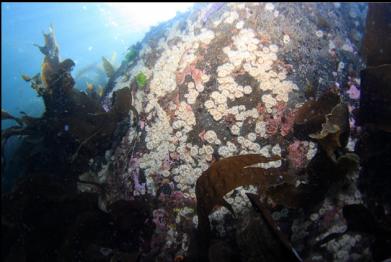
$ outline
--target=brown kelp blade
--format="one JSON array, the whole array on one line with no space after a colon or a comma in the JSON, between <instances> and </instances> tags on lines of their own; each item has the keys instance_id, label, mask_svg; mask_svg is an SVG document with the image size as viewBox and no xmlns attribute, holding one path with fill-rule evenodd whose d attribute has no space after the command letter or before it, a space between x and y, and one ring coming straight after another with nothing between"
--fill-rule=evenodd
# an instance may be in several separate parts
<instances>
[{"instance_id":1,"label":"brown kelp blade","mask_svg":"<svg viewBox=\"0 0 391 262\"><path fill-rule=\"evenodd\" d=\"M283 261L302 261L302 260L287 239L281 232L278 228L270 214L270 213L262 204L259 200L258 196L256 194L246 193L246 194L250 201L253 207L261 216L264 223L262 224L267 226L267 230L278 240L279 244L273 248L275 248L272 253L275 253L283 259Z\"/></svg>"},{"instance_id":2,"label":"brown kelp blade","mask_svg":"<svg viewBox=\"0 0 391 262\"><path fill-rule=\"evenodd\" d=\"M294 183L287 174L283 173L279 168L273 168L265 169L258 167L253 167L254 164L280 160L280 156L274 156L268 158L258 154L250 154L246 155L234 156L219 160L211 165L198 179L196 185L197 208L198 222L199 220L198 229L206 242L210 232L210 228L208 214L217 206L225 206L232 211L228 204L224 201L223 197L229 192L237 187L249 185L261 185L261 188L267 188L284 184Z\"/></svg>"},{"instance_id":3,"label":"brown kelp blade","mask_svg":"<svg viewBox=\"0 0 391 262\"><path fill-rule=\"evenodd\" d=\"M297 112L295 116L294 127L294 134L298 139L305 140L309 139L309 134L315 133L321 131L322 125L325 121L325 116L330 113L335 106L340 103L340 99L339 95L330 91L325 93L317 100L309 100L302 105Z\"/></svg>"},{"instance_id":4,"label":"brown kelp blade","mask_svg":"<svg viewBox=\"0 0 391 262\"><path fill-rule=\"evenodd\" d=\"M243 155L225 158L216 162L199 177L196 184L196 191L198 211L207 215L211 212L214 207L222 202L222 197L232 190L240 186L255 184L259 184L267 181L267 177L273 173L272 169L267 170L260 168L251 168L250 166L254 164L278 160L281 158L279 157L275 157L267 158L261 155L253 154Z\"/></svg>"},{"instance_id":5,"label":"brown kelp blade","mask_svg":"<svg viewBox=\"0 0 391 262\"><path fill-rule=\"evenodd\" d=\"M115 71L113 65L104 57L102 57L102 64L105 72L108 78L111 78L114 74Z\"/></svg>"},{"instance_id":6,"label":"brown kelp blade","mask_svg":"<svg viewBox=\"0 0 391 262\"><path fill-rule=\"evenodd\" d=\"M23 125L21 120L19 118L15 117L4 110L2 108L1 115L1 120L15 120L19 125Z\"/></svg>"},{"instance_id":7,"label":"brown kelp blade","mask_svg":"<svg viewBox=\"0 0 391 262\"><path fill-rule=\"evenodd\" d=\"M248 185L257 185L271 183L281 184L280 180L273 178L281 174L280 170L276 168L265 169L257 167L253 167L254 164L280 160L280 157L276 156L268 158L258 154L248 154L221 159L212 164L198 179L196 185L197 208L199 241L200 248L205 253L199 254L202 258L201 261L205 261L207 252L209 247L210 233L209 213L217 206L226 206L232 213L232 209L227 202L224 201L223 196L232 190L238 187Z\"/></svg>"},{"instance_id":8,"label":"brown kelp blade","mask_svg":"<svg viewBox=\"0 0 391 262\"><path fill-rule=\"evenodd\" d=\"M330 113L325 116L325 121L320 132L312 134L309 134L309 137L319 142L322 147L332 159L336 160L334 155L334 151L338 148L344 148L347 144L350 131L348 106L344 103L340 103L332 109Z\"/></svg>"}]
</instances>

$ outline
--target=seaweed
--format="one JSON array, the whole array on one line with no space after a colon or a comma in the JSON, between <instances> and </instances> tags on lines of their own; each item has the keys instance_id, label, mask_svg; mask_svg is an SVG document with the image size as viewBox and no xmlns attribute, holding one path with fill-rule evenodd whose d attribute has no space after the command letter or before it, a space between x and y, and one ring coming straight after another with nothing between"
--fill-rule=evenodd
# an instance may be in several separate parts
<instances>
[{"instance_id":1,"label":"seaweed","mask_svg":"<svg viewBox=\"0 0 391 262\"><path fill-rule=\"evenodd\" d=\"M2 108L1 115L1 120L12 120L16 121L21 127L23 125L22 120L16 117L15 117L4 110Z\"/></svg>"},{"instance_id":2,"label":"seaweed","mask_svg":"<svg viewBox=\"0 0 391 262\"><path fill-rule=\"evenodd\" d=\"M102 57L102 62L104 70L108 78L111 78L114 74L115 70L112 64L104 57Z\"/></svg>"},{"instance_id":3,"label":"seaweed","mask_svg":"<svg viewBox=\"0 0 391 262\"><path fill-rule=\"evenodd\" d=\"M230 157L216 161L198 179L196 183L197 212L198 218L198 227L204 248L208 248L208 241L210 232L210 228L208 214L217 206L223 206L233 212L232 208L223 198L224 195L237 187L247 185L259 185L265 189L269 187L291 182L293 177L282 172L277 168L263 169L252 165L259 163L280 160L279 156L267 158L256 154L249 154Z\"/></svg>"},{"instance_id":4,"label":"seaweed","mask_svg":"<svg viewBox=\"0 0 391 262\"><path fill-rule=\"evenodd\" d=\"M141 88L145 87L147 80L147 79L146 75L142 72L141 72L137 74L135 79L136 79L137 86L140 88Z\"/></svg>"},{"instance_id":5,"label":"seaweed","mask_svg":"<svg viewBox=\"0 0 391 262\"><path fill-rule=\"evenodd\" d=\"M289 242L286 236L282 234L282 233L272 217L269 210L261 202L258 195L248 193L246 194L254 209L258 214L259 219L258 223L251 225L250 221L247 227L239 234L245 236L244 243L252 247L250 254L256 252L256 254L252 254L252 261L302 261L302 260Z\"/></svg>"},{"instance_id":6,"label":"seaweed","mask_svg":"<svg viewBox=\"0 0 391 262\"><path fill-rule=\"evenodd\" d=\"M140 237L147 243L151 240L154 228L152 220L152 213L145 200L137 199L131 201L119 200L108 206L108 211L104 212L99 209L98 202L99 195L95 193L80 193L72 189L66 179L55 176L33 176L19 181L11 193L2 195L2 226L3 232L2 261L25 261L29 258L45 261L119 261L118 258L127 258L137 256L146 251L148 244L140 242ZM135 260L125 259L120 261L137 261Z\"/></svg>"},{"instance_id":7,"label":"seaweed","mask_svg":"<svg viewBox=\"0 0 391 262\"><path fill-rule=\"evenodd\" d=\"M70 73L75 64L71 59L59 60L59 50L56 44L53 28L49 34L44 34L45 40L45 46L39 48L45 56L42 67L41 74L36 75L28 81L32 87L43 99L46 111L41 118L33 118L26 115L20 118L19 126L15 126L2 131L2 153L4 153L4 145L9 137L19 135L26 137L43 137L43 143L48 150L47 154L41 156L52 160L53 167L49 168L53 172L60 171L66 174L70 170L81 172L87 168L88 159L102 153L109 148L119 122L126 118L131 110L137 121L137 112L132 105L131 92L128 87L114 92L113 109L107 113L103 108L98 99L90 96L78 90L73 88L75 83ZM48 166L42 166L45 161L29 161L34 166L39 166L47 172ZM10 114L2 113L2 119L10 118Z\"/></svg>"},{"instance_id":8,"label":"seaweed","mask_svg":"<svg viewBox=\"0 0 391 262\"><path fill-rule=\"evenodd\" d=\"M310 139L309 134L315 133L321 131L322 125L325 121L325 116L332 111L335 106L340 103L340 99L339 95L330 91L325 93L317 100L310 99L301 106L297 112L295 116L294 127L294 134L297 138L302 140L306 140Z\"/></svg>"},{"instance_id":9,"label":"seaweed","mask_svg":"<svg viewBox=\"0 0 391 262\"><path fill-rule=\"evenodd\" d=\"M326 122L322 125L322 129L319 133L309 134L309 137L316 140L319 143L329 156L332 159L336 160L334 153L337 148L344 148L347 144L349 136L350 131L348 106L344 103L340 103L333 108L330 113L325 116Z\"/></svg>"},{"instance_id":10,"label":"seaweed","mask_svg":"<svg viewBox=\"0 0 391 262\"><path fill-rule=\"evenodd\" d=\"M133 61L138 55L138 50L136 50L135 46L131 46L128 50L128 51L125 56L125 61L128 63Z\"/></svg>"}]
</instances>

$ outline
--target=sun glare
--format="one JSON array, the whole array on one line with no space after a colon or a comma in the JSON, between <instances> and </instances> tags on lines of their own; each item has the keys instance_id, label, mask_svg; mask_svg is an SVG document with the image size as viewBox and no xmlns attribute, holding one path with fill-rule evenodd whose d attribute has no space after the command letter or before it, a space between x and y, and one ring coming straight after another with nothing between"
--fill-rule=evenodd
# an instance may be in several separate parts
<instances>
[{"instance_id":1,"label":"sun glare","mask_svg":"<svg viewBox=\"0 0 391 262\"><path fill-rule=\"evenodd\" d=\"M161 22L174 18L177 12L184 12L190 9L193 5L193 3L172 3L106 3L109 13L105 14L110 17L109 18L111 26L117 27L118 26L124 26L129 27L130 30L135 31L145 31Z\"/></svg>"}]
</instances>

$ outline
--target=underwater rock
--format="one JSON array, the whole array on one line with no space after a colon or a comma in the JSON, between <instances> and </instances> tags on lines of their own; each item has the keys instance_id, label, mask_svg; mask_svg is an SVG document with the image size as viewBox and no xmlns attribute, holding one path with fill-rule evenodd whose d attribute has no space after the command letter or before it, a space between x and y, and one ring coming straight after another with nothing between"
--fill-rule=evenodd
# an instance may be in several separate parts
<instances>
[{"instance_id":1,"label":"underwater rock","mask_svg":"<svg viewBox=\"0 0 391 262\"><path fill-rule=\"evenodd\" d=\"M170 261L190 258L192 253L201 261L214 260L236 252L220 254L234 245L228 241L219 242L208 251L209 215L218 204L241 211L252 207L241 196L250 189L260 194L272 211L291 206L293 211L285 218L288 226L296 216L305 217L299 210L315 212L322 199L336 196L329 191L350 173L357 159L345 150L345 136L338 135L339 143L333 143L334 162L324 150L332 151L309 141L319 141L309 136L316 133L321 141L329 139L326 130L322 133L322 125L327 122L326 116L342 101L352 104L345 91L345 83L350 76L357 76L363 64L356 52L359 40L351 40L351 31L361 32L364 20L365 4L336 5L325 3L302 4L268 3L216 3L211 5L199 3L192 10L153 28L140 43L138 55L113 72L100 100L76 93L67 72L60 80L62 87L55 95L61 98L52 102L47 108L53 118L45 120L56 125L38 125L48 133L61 134L55 141L50 135L47 143L56 145L56 154L48 153L62 159L73 158L72 168L78 172L63 172L72 175L106 168L110 171L100 196L107 206L117 199L132 199L136 196L148 198L153 209L165 214L164 219L158 218L149 254L141 257L152 260ZM308 146L308 152L300 152L300 169L291 168L294 161L289 161L289 147L297 139ZM83 242L86 250L92 253L103 248L103 258L119 252L118 248ZM39 76L29 82L40 94L51 97ZM305 245L301 254L302 258L310 261L314 251L310 243L303 240L296 245ZM197 227L202 230L196 236L199 248L192 252L192 230ZM137 88L137 76L141 71L147 78L144 88ZM135 129L127 117L129 109L138 123ZM245 168L248 156L252 155L256 167ZM93 218L94 213L84 218L97 226L101 223ZM44 72L54 75L50 59ZM345 18L350 11L359 12L355 19ZM234 225L235 218L218 225ZM260 186L235 188L243 184L255 184ZM97 234L91 228L85 227L83 232ZM311 88L305 88L307 78L311 78ZM50 165L63 169L54 160ZM305 95L313 97L309 103ZM43 82L50 82L53 77L49 77ZM346 128L341 124L341 134ZM338 92L347 97L340 98ZM70 136L65 144L65 136ZM304 103L304 109L298 108Z\"/></svg>"},{"instance_id":2,"label":"underwater rock","mask_svg":"<svg viewBox=\"0 0 391 262\"><path fill-rule=\"evenodd\" d=\"M304 143L300 141L297 140L288 146L288 158L292 164L294 168L303 168L305 164L306 160L306 149Z\"/></svg>"},{"instance_id":3,"label":"underwater rock","mask_svg":"<svg viewBox=\"0 0 391 262\"><path fill-rule=\"evenodd\" d=\"M375 213L379 206L384 206L387 211L391 203L391 196L389 188L391 187L391 180L388 174L391 167L391 137L390 133L391 129L391 109L390 105L391 99L391 92L390 39L390 6L382 4L369 4L366 29L363 45L364 56L367 61L367 68L361 71L361 86L360 107L358 113L358 123L362 128L356 148L361 160L361 168L359 176L359 187L365 197L365 201L370 213ZM373 244L372 250L377 260L386 258L381 255L378 258L376 249L379 248L381 253L390 249L390 241L385 248L384 241Z\"/></svg>"},{"instance_id":4,"label":"underwater rock","mask_svg":"<svg viewBox=\"0 0 391 262\"><path fill-rule=\"evenodd\" d=\"M361 72L361 92L359 114L359 125L372 125L376 128L387 132L391 132L391 65L381 65L377 67L369 67L362 71Z\"/></svg>"},{"instance_id":5,"label":"underwater rock","mask_svg":"<svg viewBox=\"0 0 391 262\"><path fill-rule=\"evenodd\" d=\"M2 196L2 228L5 229L3 239L7 245L2 245L2 257L4 261L15 261L16 257L39 258L43 261L72 261L76 260L93 261L98 258L108 262L111 257L116 257L118 252L125 254L134 252L138 255L145 249L141 245L140 238L147 243L152 235L153 227L148 206L142 200L128 201L119 201L110 205L108 214L98 209L98 195L89 193L77 193L69 183L54 176L33 176L19 182L13 193ZM104 248L114 251L105 255L100 251Z\"/></svg>"},{"instance_id":6,"label":"underwater rock","mask_svg":"<svg viewBox=\"0 0 391 262\"><path fill-rule=\"evenodd\" d=\"M391 20L390 16L391 12L391 8L389 4L385 3L368 3L368 12L367 16L366 23L365 33L363 41L362 50L368 67L377 66L384 64L391 64L391 30L390 26Z\"/></svg>"},{"instance_id":7,"label":"underwater rock","mask_svg":"<svg viewBox=\"0 0 391 262\"><path fill-rule=\"evenodd\" d=\"M241 248L242 257L243 261L302 261L286 237L281 232L275 223L269 211L262 204L259 200L259 196L253 194L247 193L247 197L249 198L252 205L257 214L252 216L248 219L242 219L242 223L246 225L239 228L237 232L238 244Z\"/></svg>"},{"instance_id":8,"label":"underwater rock","mask_svg":"<svg viewBox=\"0 0 391 262\"><path fill-rule=\"evenodd\" d=\"M185 216L187 221L193 221L194 226L208 230L208 216L216 204L228 207L224 200L239 211L248 208L240 201L236 204L237 189L232 195L224 196L232 186L239 185L244 176L230 177L244 164L234 161L221 171L216 172L222 177L196 185L197 179L208 180L202 174L219 162L231 157L255 154L270 159L275 157L285 161L277 161L273 164L261 163L257 170L283 175L282 180L277 183L263 183L256 189L273 207L314 208L325 198L330 190L346 179L355 162L348 157L339 158L347 153L345 147L350 132L345 125L346 107L340 102L355 103L344 90L349 77L356 78L360 69L365 67L356 52L360 41L350 39L351 30L361 32L364 22L365 7L360 5L336 5L323 3L286 5L282 3L267 4L261 3L243 3L205 4L199 3L194 9L152 29L140 43L139 54L123 68L123 72L113 77L104 99L111 98L114 91L126 87L131 87L133 99L132 103L139 113L141 126L139 139L134 144L124 140L121 145L123 154L115 154L114 165L120 166L112 192L121 191L124 197L139 195L152 196L164 200L163 185L170 184L170 192L180 192L199 206L197 216L192 213ZM178 255L186 257L188 242L183 241L192 231L176 225L173 235L177 233L175 240L169 234L161 235L161 256L174 258ZM300 156L300 169L295 169L288 157L288 148L298 138L304 146ZM148 80L143 89L137 88L136 78L140 71L144 73ZM171 204L164 207L167 215L176 214L177 206ZM339 125L340 133L327 134L327 126L333 127L334 123ZM360 14L354 19L345 19L350 10ZM334 111L328 123L322 134L322 125L327 123L327 115ZM204 235L200 234L200 247L206 243ZM310 138L310 134L319 135L318 139ZM307 81L312 87L305 91ZM306 93L314 99L309 100L305 97ZM207 251L201 259L208 259ZM139 180L140 176L145 178L142 184ZM127 159L125 152L130 152ZM324 146L316 145L324 142Z\"/></svg>"},{"instance_id":9,"label":"underwater rock","mask_svg":"<svg viewBox=\"0 0 391 262\"><path fill-rule=\"evenodd\" d=\"M384 207L380 206L377 207L377 217L367 208L361 204L357 204L353 205L348 205L344 206L343 211L343 215L347 222L348 227L347 230L372 235L375 239L371 245L374 261L383 261L391 256L391 218L389 214L385 215L384 211Z\"/></svg>"}]
</instances>

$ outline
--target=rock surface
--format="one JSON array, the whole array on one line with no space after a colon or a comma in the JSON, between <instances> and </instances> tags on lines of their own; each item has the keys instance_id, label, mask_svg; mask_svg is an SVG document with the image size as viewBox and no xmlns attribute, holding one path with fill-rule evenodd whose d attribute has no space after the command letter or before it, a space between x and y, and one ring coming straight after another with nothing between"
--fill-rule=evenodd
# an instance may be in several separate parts
<instances>
[{"instance_id":1,"label":"rock surface","mask_svg":"<svg viewBox=\"0 0 391 262\"><path fill-rule=\"evenodd\" d=\"M266 157L281 156L282 160L264 164L263 168L278 167L297 173L315 154L317 146L310 140L301 142L300 150L293 151L297 142L293 134L293 118L298 107L310 98L317 98L326 91L331 90L340 94L352 110L358 106L357 96L351 96L352 84L355 89L359 88L359 72L364 66L358 55L359 45L363 31L366 8L365 4L267 3L226 3L222 5L210 4L196 4L193 10L155 28L145 37L136 60L128 65L126 73L116 78L113 90L107 94L124 87L131 87L134 99L133 104L139 113L139 133L130 130L116 150L108 153L114 169L107 178L110 189L104 198L109 203L119 199L131 199L138 195L156 197L154 220L157 225L153 245L159 248L159 261L171 261L176 256L186 255L189 245L190 233L197 224L195 209L195 184L199 176L216 160L230 156L255 153ZM304 258L316 260L334 259L343 262L349 252L355 252L352 245L334 247L328 242L326 247L309 252L316 241L330 234L330 229L340 230L343 225L341 207L346 203L360 203L361 197L354 184L358 174L353 174L347 190L327 198L308 214L301 212L292 216L287 209L275 209L276 217L283 220L289 215L293 223L290 236L293 244ZM244 192L259 192L257 187L241 187L224 196L238 214L245 213L249 205ZM226 210L220 209L211 215L212 225L218 232L220 227L213 225L213 220L221 221L228 216ZM138 88L135 77L141 72L148 78L145 88ZM352 132L349 142L354 143L354 117L350 115ZM357 236L348 236L358 242ZM299 165L294 159L300 159Z\"/></svg>"}]
</instances>

